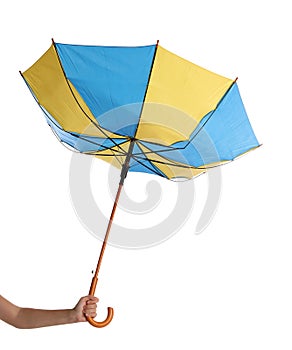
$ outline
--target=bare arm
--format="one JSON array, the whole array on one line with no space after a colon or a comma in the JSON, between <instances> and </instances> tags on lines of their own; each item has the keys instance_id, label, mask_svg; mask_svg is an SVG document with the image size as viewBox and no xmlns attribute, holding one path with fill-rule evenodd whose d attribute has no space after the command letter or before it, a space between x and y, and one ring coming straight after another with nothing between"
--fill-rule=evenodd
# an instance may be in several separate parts
<instances>
[{"instance_id":1,"label":"bare arm","mask_svg":"<svg viewBox=\"0 0 292 350\"><path fill-rule=\"evenodd\" d=\"M0 320L2 320L9 324L18 328L36 328L71 323L87 321L85 315L92 317L96 317L96 304L99 300L95 297L91 296L82 297L73 309L55 310L47 310L27 308L22 308L15 305L1 296L0 297Z\"/></svg>"}]
</instances>

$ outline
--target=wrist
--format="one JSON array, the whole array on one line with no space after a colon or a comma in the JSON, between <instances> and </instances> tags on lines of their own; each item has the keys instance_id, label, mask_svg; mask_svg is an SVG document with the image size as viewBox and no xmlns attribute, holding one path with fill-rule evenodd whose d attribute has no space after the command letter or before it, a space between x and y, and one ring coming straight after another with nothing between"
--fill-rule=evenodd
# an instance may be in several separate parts
<instances>
[{"instance_id":1,"label":"wrist","mask_svg":"<svg viewBox=\"0 0 292 350\"><path fill-rule=\"evenodd\" d=\"M68 318L69 323L76 323L81 321L79 313L74 308L69 310L67 311L69 311Z\"/></svg>"}]
</instances>

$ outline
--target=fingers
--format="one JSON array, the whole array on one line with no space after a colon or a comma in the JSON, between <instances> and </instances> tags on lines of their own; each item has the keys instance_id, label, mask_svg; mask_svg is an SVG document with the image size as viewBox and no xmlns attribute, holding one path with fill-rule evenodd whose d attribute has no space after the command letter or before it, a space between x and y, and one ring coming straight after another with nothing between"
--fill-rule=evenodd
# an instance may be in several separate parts
<instances>
[{"instance_id":1,"label":"fingers","mask_svg":"<svg viewBox=\"0 0 292 350\"><path fill-rule=\"evenodd\" d=\"M83 312L85 315L93 318L96 317L96 311L97 305L96 305L99 300L97 297L93 296L89 296L85 297L85 301L86 300L85 304L83 308Z\"/></svg>"},{"instance_id":2,"label":"fingers","mask_svg":"<svg viewBox=\"0 0 292 350\"><path fill-rule=\"evenodd\" d=\"M80 302L88 304L86 303L96 303L100 300L96 297L91 295L89 295L82 297L80 300Z\"/></svg>"},{"instance_id":3,"label":"fingers","mask_svg":"<svg viewBox=\"0 0 292 350\"><path fill-rule=\"evenodd\" d=\"M89 296L86 297L86 303L89 304L96 304L99 300L97 297L89 295Z\"/></svg>"},{"instance_id":4,"label":"fingers","mask_svg":"<svg viewBox=\"0 0 292 350\"><path fill-rule=\"evenodd\" d=\"M85 315L93 318L96 317L96 305L87 305L83 308L83 312Z\"/></svg>"}]
</instances>

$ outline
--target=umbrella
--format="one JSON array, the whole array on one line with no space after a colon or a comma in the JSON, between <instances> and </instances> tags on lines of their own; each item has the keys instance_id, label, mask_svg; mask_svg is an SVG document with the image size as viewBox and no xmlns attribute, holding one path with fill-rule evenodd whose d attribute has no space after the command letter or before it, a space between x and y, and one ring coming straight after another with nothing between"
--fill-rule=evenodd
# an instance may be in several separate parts
<instances>
[{"instance_id":1,"label":"umbrella","mask_svg":"<svg viewBox=\"0 0 292 350\"><path fill-rule=\"evenodd\" d=\"M193 178L205 172L210 168L232 161L241 155L260 146L252 129L239 92L237 81L219 75L186 60L160 46L158 41L153 45L131 47L75 45L56 43L52 39L52 45L31 67L21 74L37 103L44 113L47 122L58 139L73 150L105 160L121 170L120 182L100 253L97 265L91 284L89 294L94 295L98 280L98 276L119 198L128 171L144 172L170 179ZM112 321L113 309L109 307L107 318L100 322L88 317L90 324L97 327L104 327Z\"/></svg>"}]
</instances>

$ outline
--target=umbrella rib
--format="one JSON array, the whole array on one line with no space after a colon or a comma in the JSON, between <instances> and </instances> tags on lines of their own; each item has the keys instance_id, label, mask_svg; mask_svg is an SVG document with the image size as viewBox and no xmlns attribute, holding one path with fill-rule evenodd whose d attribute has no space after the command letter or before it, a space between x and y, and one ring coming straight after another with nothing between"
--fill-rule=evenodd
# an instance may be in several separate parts
<instances>
[{"instance_id":1,"label":"umbrella rib","mask_svg":"<svg viewBox=\"0 0 292 350\"><path fill-rule=\"evenodd\" d=\"M20 70L19 72L20 74L28 88L35 101L39 107L49 120L58 128L63 131L65 131L59 127L59 126L51 117L47 112L41 105L37 99L30 86L26 80L24 76Z\"/></svg>"},{"instance_id":2,"label":"umbrella rib","mask_svg":"<svg viewBox=\"0 0 292 350\"><path fill-rule=\"evenodd\" d=\"M138 122L137 123L136 129L134 134L134 138L136 137L139 126L141 119L144 107L145 100L147 95L149 85L151 77L154 64L156 56L158 46L159 42L159 40L157 40L155 51L153 57L151 66L147 83L144 95L141 109Z\"/></svg>"},{"instance_id":3,"label":"umbrella rib","mask_svg":"<svg viewBox=\"0 0 292 350\"><path fill-rule=\"evenodd\" d=\"M178 150L180 150L180 148L173 148L175 149L170 149L166 150L168 149L163 150L151 151L137 153L134 155L139 155L137 156L143 155L147 155L156 154L169 152L173 151L171 152Z\"/></svg>"},{"instance_id":4,"label":"umbrella rib","mask_svg":"<svg viewBox=\"0 0 292 350\"><path fill-rule=\"evenodd\" d=\"M119 157L124 157L128 155L128 150L127 152L125 151L121 148L123 151L123 152L118 151L120 150L114 150L116 149L109 148L108 150L112 152L112 154L102 154L98 152L94 153L95 152L90 153L92 154L99 157L115 157L116 161L122 166L123 166L123 162L119 160L118 156ZM128 140L127 140L120 144L124 144L130 141ZM102 152L104 151L99 151Z\"/></svg>"},{"instance_id":5,"label":"umbrella rib","mask_svg":"<svg viewBox=\"0 0 292 350\"><path fill-rule=\"evenodd\" d=\"M123 156L124 158L125 154L121 153L115 153L112 151L118 152L115 150L109 149L109 151L113 152L113 153L113 155L109 154L101 154L97 152L83 152L84 154L96 156L101 157L108 157L117 156L115 157L120 156L120 157Z\"/></svg>"},{"instance_id":6,"label":"umbrella rib","mask_svg":"<svg viewBox=\"0 0 292 350\"><path fill-rule=\"evenodd\" d=\"M106 138L110 139L118 148L120 148L118 144L109 136L106 133L103 129L103 128L99 126L97 122L91 119L90 117L85 111L80 104L75 95L70 85L67 77L66 76L61 60L55 43L53 39L52 40L53 46L55 50L58 60L66 82L71 93L75 101L80 109L83 113L92 123L98 130L104 134Z\"/></svg>"},{"instance_id":7,"label":"umbrella rib","mask_svg":"<svg viewBox=\"0 0 292 350\"><path fill-rule=\"evenodd\" d=\"M196 167L189 165L185 165L181 163L176 162L160 155L158 156L160 157L166 160L167 161L163 161L155 160L151 159L146 156L146 160L147 159L152 162L155 162L159 164L163 164L171 166L175 166L185 168L189 168L196 169ZM155 152L153 152L151 153L155 154Z\"/></svg>"},{"instance_id":8,"label":"umbrella rib","mask_svg":"<svg viewBox=\"0 0 292 350\"><path fill-rule=\"evenodd\" d=\"M214 110L212 111L210 115L203 124L196 132L195 135L194 135L190 138L185 146L180 149L185 149L195 138L208 122L212 117L213 115L227 95L236 82L238 78L236 78L231 84L219 101L216 106Z\"/></svg>"},{"instance_id":9,"label":"umbrella rib","mask_svg":"<svg viewBox=\"0 0 292 350\"><path fill-rule=\"evenodd\" d=\"M136 154L133 154L132 157L135 161L152 172L153 173L159 176L163 177L167 176L160 170L161 173L159 173L157 169L157 172L156 170L151 168L140 161L139 162L140 157L136 157ZM137 142L137 147L143 152L140 147L138 143ZM145 159L142 160L146 160L150 162L151 163L145 155ZM152 164L152 166L156 168L155 165ZM164 175L164 176L161 174L162 172Z\"/></svg>"},{"instance_id":10,"label":"umbrella rib","mask_svg":"<svg viewBox=\"0 0 292 350\"><path fill-rule=\"evenodd\" d=\"M145 154L152 153L164 152L176 150L180 149L182 148L176 147L171 146L173 145L168 145L166 146L159 143L158 143L151 141L145 140L145 141L141 139L141 140L138 141L141 142L143 145L143 142L146 142L152 145L164 147L168 147L166 148L161 150L155 151L144 152ZM146 145L145 147L147 147Z\"/></svg>"},{"instance_id":11,"label":"umbrella rib","mask_svg":"<svg viewBox=\"0 0 292 350\"><path fill-rule=\"evenodd\" d=\"M106 147L103 145L98 143L91 140L89 140L84 137L80 135L78 135L78 136L73 133L69 131L66 131L63 129L57 124L40 104L35 97L34 94L32 94L35 100L42 111L50 121L51 123L55 125L55 127L62 131L66 132L72 136L78 139L80 139L92 144L97 145L95 146L103 147L103 149L102 151L111 149L111 150L115 152L120 152L117 150L112 150L111 147ZM81 153L87 154L85 153L91 154L91 152L84 152L78 151ZM23 78L24 80L28 87L29 87L24 77ZM129 141L128 140L121 143L122 144ZM58 138L59 140L59 136L57 134ZM31 91L30 87L29 90ZM56 134L55 131L54 134Z\"/></svg>"},{"instance_id":12,"label":"umbrella rib","mask_svg":"<svg viewBox=\"0 0 292 350\"><path fill-rule=\"evenodd\" d=\"M20 74L28 88L37 104L42 111L50 122L57 128L62 131L67 133L76 138L79 138L88 142L104 148L104 150L109 149L101 144L99 144L93 141L85 139L85 138L80 135L78 136L73 133L69 131L67 131L60 127L41 104L40 104L29 85L22 73L23 72L19 71ZM87 153L85 152L79 152L82 153Z\"/></svg>"},{"instance_id":13,"label":"umbrella rib","mask_svg":"<svg viewBox=\"0 0 292 350\"><path fill-rule=\"evenodd\" d=\"M134 156L131 157L138 163L149 170L156 175L160 176L161 177L165 177L167 176L163 176L161 173L163 173L164 174L161 170L161 172L160 174L158 171L156 171L143 163L138 159L142 159L140 158L138 158ZM147 158L143 160L147 160L149 161ZM134 168L134 166L131 167Z\"/></svg>"},{"instance_id":14,"label":"umbrella rib","mask_svg":"<svg viewBox=\"0 0 292 350\"><path fill-rule=\"evenodd\" d=\"M177 162L171 160L160 155L160 157L166 159L166 161L161 161L152 159L145 156L145 159L146 159L152 163L163 164L165 165L178 167L188 169L192 169L197 170L195 169L205 170L219 166L220 164L213 165L207 166L200 166L196 167L191 165L187 165ZM136 154L133 156L138 159L143 159L144 161L144 158L141 157ZM156 152L151 152L154 153Z\"/></svg>"},{"instance_id":15,"label":"umbrella rib","mask_svg":"<svg viewBox=\"0 0 292 350\"><path fill-rule=\"evenodd\" d=\"M79 135L78 136L71 132L68 132L71 136L76 137L78 139L80 139L87 142L100 147L103 147L103 150L98 150L95 152L101 152L107 150L112 150L112 147L107 147L102 144L96 142L91 140L86 139L86 137ZM126 140L119 144L120 145L121 145L129 141L127 140ZM92 153L96 151L92 151L90 152L80 152L83 153ZM121 151L115 150L112 151L119 152Z\"/></svg>"},{"instance_id":16,"label":"umbrella rib","mask_svg":"<svg viewBox=\"0 0 292 350\"><path fill-rule=\"evenodd\" d=\"M114 156L116 160L119 164L121 166L123 166L123 161L122 163L116 154L115 155L112 149L110 150L112 153L111 157L112 156Z\"/></svg>"},{"instance_id":17,"label":"umbrella rib","mask_svg":"<svg viewBox=\"0 0 292 350\"><path fill-rule=\"evenodd\" d=\"M221 160L220 163L215 165L199 166L198 167L190 165L186 165L179 163L170 163L162 161L156 160L151 159L147 157L145 159L139 156L138 158L135 154L133 157L135 160L140 159L144 160L148 160L150 162L159 164L163 164L165 165L178 167L188 169L192 169L197 170L195 169L203 170L207 170L209 169L219 167L232 161L234 160ZM169 160L170 162L172 161L170 160Z\"/></svg>"},{"instance_id":18,"label":"umbrella rib","mask_svg":"<svg viewBox=\"0 0 292 350\"><path fill-rule=\"evenodd\" d=\"M169 162L167 162L156 160L151 159L147 157L146 156L146 160L148 160L150 162L160 164L171 166L173 166L189 169L198 169L198 168L193 166L181 164L176 163L172 163L170 159ZM140 157L138 157L134 156L135 158L144 160L145 159L139 156Z\"/></svg>"}]
</instances>

